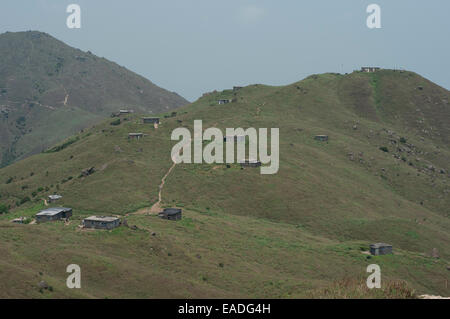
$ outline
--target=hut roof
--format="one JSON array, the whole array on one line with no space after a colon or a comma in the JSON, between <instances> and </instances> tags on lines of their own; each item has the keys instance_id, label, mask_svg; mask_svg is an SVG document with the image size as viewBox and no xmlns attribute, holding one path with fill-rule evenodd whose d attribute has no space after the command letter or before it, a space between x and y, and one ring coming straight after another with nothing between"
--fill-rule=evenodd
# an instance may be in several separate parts
<instances>
[{"instance_id":1,"label":"hut roof","mask_svg":"<svg viewBox=\"0 0 450 319\"><path fill-rule=\"evenodd\" d=\"M182 210L177 208L166 208L159 214L170 215L174 215L182 212Z\"/></svg>"},{"instance_id":2,"label":"hut roof","mask_svg":"<svg viewBox=\"0 0 450 319\"><path fill-rule=\"evenodd\" d=\"M91 216L89 217L84 219L84 220L93 221L112 222L118 220L119 218L111 216Z\"/></svg>"},{"instance_id":3,"label":"hut roof","mask_svg":"<svg viewBox=\"0 0 450 319\"><path fill-rule=\"evenodd\" d=\"M389 247L392 247L392 245L385 243L373 243L375 244L371 244L370 247L373 248Z\"/></svg>"},{"instance_id":4,"label":"hut roof","mask_svg":"<svg viewBox=\"0 0 450 319\"><path fill-rule=\"evenodd\" d=\"M59 207L54 207L52 208L48 208L37 213L36 216L53 216L63 212L69 212L73 210L71 208Z\"/></svg>"}]
</instances>

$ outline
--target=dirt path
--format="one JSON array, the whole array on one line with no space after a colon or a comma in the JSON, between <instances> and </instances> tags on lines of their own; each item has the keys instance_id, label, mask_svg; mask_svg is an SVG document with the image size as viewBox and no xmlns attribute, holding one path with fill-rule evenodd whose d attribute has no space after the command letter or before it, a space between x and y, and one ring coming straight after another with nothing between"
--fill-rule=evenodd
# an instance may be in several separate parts
<instances>
[{"instance_id":1,"label":"dirt path","mask_svg":"<svg viewBox=\"0 0 450 319\"><path fill-rule=\"evenodd\" d=\"M61 85L65 93L65 97L63 103L64 106L66 106L68 101L69 95L67 92L67 91L63 85Z\"/></svg>"},{"instance_id":2,"label":"dirt path","mask_svg":"<svg viewBox=\"0 0 450 319\"><path fill-rule=\"evenodd\" d=\"M162 179L161 182L161 184L159 186L158 201L150 208L150 213L159 213L162 209L160 206L160 204L162 200L162 192L165 182L166 178L167 178L173 169L176 165L176 163L174 162Z\"/></svg>"},{"instance_id":3,"label":"dirt path","mask_svg":"<svg viewBox=\"0 0 450 319\"><path fill-rule=\"evenodd\" d=\"M151 214L156 214L162 211L161 205L162 199L162 192L165 182L167 178L170 174L177 164L174 157L173 159L172 157L172 165L163 177L159 186L158 200L155 204L154 203L150 209L146 208L139 209L139 210L133 213L128 214L125 216L132 215L137 215L141 214L141 215L150 213ZM186 144L191 143L192 139L189 139L186 143Z\"/></svg>"}]
</instances>

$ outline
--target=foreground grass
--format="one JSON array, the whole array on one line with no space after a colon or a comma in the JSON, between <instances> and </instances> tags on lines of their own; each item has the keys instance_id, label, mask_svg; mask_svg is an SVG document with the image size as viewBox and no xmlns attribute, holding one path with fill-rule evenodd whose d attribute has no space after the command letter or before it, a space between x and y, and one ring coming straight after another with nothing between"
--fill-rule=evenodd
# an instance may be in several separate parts
<instances>
[{"instance_id":1,"label":"foreground grass","mask_svg":"<svg viewBox=\"0 0 450 319\"><path fill-rule=\"evenodd\" d=\"M391 299L417 299L418 296L414 290L404 281L391 281L386 283L379 289L370 289L368 288L364 279L357 280L353 278L346 278L339 281L335 282L329 287L312 292L309 296L315 299L319 299L323 298L328 299L372 299L374 298L378 299L382 298Z\"/></svg>"},{"instance_id":2,"label":"foreground grass","mask_svg":"<svg viewBox=\"0 0 450 319\"><path fill-rule=\"evenodd\" d=\"M406 251L397 251L395 255L369 258L362 250L368 247L368 242L338 242L314 235L297 226L258 218L237 216L209 211L193 211L186 209L182 220L178 222L164 221L155 216L133 215L126 217L129 226L137 225L137 229L122 227L109 231L88 231L77 228L81 220L93 212L75 211L70 223L57 222L34 225L16 225L4 220L0 222L1 259L0 264L0 282L6 283L0 293L0 297L51 298L73 297L94 298L305 298L313 297L338 298L374 297L379 298L401 298L403 293L390 281L407 280L424 293L432 291L445 295L445 262ZM379 264L382 270L383 290L368 292L347 279L349 274L354 274L357 281L367 275L366 266L372 263ZM80 265L82 272L82 290L65 288L66 266L73 263ZM39 289L37 285L42 279L52 287L52 291ZM333 287L329 284L338 281Z\"/></svg>"}]
</instances>

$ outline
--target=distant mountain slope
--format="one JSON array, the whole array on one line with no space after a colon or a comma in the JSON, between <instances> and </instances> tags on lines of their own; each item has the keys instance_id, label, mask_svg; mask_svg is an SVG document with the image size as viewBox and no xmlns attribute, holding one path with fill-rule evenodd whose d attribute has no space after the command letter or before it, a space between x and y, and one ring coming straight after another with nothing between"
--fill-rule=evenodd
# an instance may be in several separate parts
<instances>
[{"instance_id":1,"label":"distant mountain slope","mask_svg":"<svg viewBox=\"0 0 450 319\"><path fill-rule=\"evenodd\" d=\"M0 274L0 282L11 279L19 288L6 291L7 296L40 296L38 291L20 287L32 284L40 268L47 269L44 278L60 285L53 296L77 293L64 290L64 265L76 261L82 263L86 274L102 273L104 281L100 282L92 275L87 289L80 292L87 296L168 297L287 297L304 296L308 291L333 286L333 282L361 276L364 286L367 264L378 264L382 270L383 285L391 280L405 280L420 293L450 296L450 290L446 282L450 260L450 155L448 126L450 92L413 73L384 70L376 73L320 74L286 86L251 85L236 91L228 90L206 94L196 102L163 115L158 128L140 123L138 113L115 125L108 120L72 137L51 152L38 154L0 169L0 203L11 207L11 212L0 216L1 262L6 271ZM194 120L203 119L203 128L251 127L280 129L280 168L276 175L261 175L259 168L242 168L237 164L178 164L167 175L162 193L162 207L183 207L183 220L171 223L145 214L158 199L159 185L171 166L172 130L186 126L192 133ZM8 221L21 216L32 217L43 206L43 199L54 192L64 196L57 204L72 207L74 212L71 224L13 225ZM129 225L136 225L138 230L123 227L106 233L77 231L81 218L94 214L103 215L118 214L126 217ZM372 242L386 242L393 245L395 254L387 256L368 256L366 251ZM142 132L146 134L141 140L128 140L129 132ZM92 175L84 176L80 173L87 167L96 167ZM316 141L314 135L328 134L328 142ZM36 251L45 244L47 248L44 259ZM218 99L232 99L232 103L218 105ZM155 279L157 286L144 284Z\"/></svg>"},{"instance_id":2,"label":"distant mountain slope","mask_svg":"<svg viewBox=\"0 0 450 319\"><path fill-rule=\"evenodd\" d=\"M38 152L83 128L87 127L121 108L129 108L140 113L152 113L164 111L184 105L187 101L175 93L162 89L144 78L110 61L71 47L45 33L31 31L15 33L9 32L0 35L0 167L13 161Z\"/></svg>"}]
</instances>

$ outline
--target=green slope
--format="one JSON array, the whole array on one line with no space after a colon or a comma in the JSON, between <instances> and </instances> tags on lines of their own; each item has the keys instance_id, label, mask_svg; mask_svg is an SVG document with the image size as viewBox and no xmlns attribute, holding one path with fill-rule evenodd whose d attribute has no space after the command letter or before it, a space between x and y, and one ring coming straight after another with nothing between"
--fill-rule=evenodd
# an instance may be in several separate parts
<instances>
[{"instance_id":1,"label":"green slope","mask_svg":"<svg viewBox=\"0 0 450 319\"><path fill-rule=\"evenodd\" d=\"M23 265L20 274L26 278L21 288L10 288L3 296L27 296L142 297L300 297L328 295L321 288L333 287L347 278L363 283L367 264L380 264L385 284L404 281L420 293L448 295L449 231L449 149L448 144L449 92L414 73L384 70L374 74L353 73L349 75L327 74L313 76L292 85L281 87L252 85L235 92L230 90L206 95L190 105L177 110L176 116L164 118L158 129L140 123L138 114L129 117L117 126L110 125L111 120L78 134L61 151L36 155L0 170L0 201L11 207L11 212L0 217L5 266ZM203 127L280 127L280 169L276 175L261 175L258 169L242 169L236 164L178 164L168 176L162 192L163 206L183 206L184 220L176 223L165 222L155 217L132 213L156 203L161 179L171 166L170 151L175 142L170 140L172 129L182 126L192 129L194 119L203 119ZM6 221L19 216L32 216L42 205L42 197L55 192L65 196L60 204L74 207L74 219L68 227L60 223L40 225L12 225ZM111 232L79 232L76 227L82 216L93 214L128 214L128 223L140 229L119 228ZM65 264L80 262L87 269L86 288L76 293L64 288ZM373 241L393 243L395 255L368 258L362 251ZM41 294L33 287L40 270L57 289L53 293ZM149 134L137 142L127 140L128 132L143 132ZM388 294L360 291L355 295L362 297L393 296ZM81 170L94 165L97 172L87 177L80 177ZM314 141L313 136L326 133L330 138L328 143ZM236 102L217 106L218 98L233 98ZM11 271L4 270L0 281L5 282ZM38 258L44 241L46 248L43 259ZM432 258L430 254L435 247L441 258ZM347 293L336 295L355 296L350 286ZM27 196L32 201L17 206Z\"/></svg>"},{"instance_id":2,"label":"green slope","mask_svg":"<svg viewBox=\"0 0 450 319\"><path fill-rule=\"evenodd\" d=\"M161 112L184 105L187 101L175 93L160 88L148 80L112 62L96 56L90 52L85 52L71 47L45 33L30 31L28 32L8 32L0 35L0 161L0 166L4 166L14 161L36 153L49 146L91 125L121 109L126 108L145 113ZM50 128L48 123L54 123Z\"/></svg>"}]
</instances>

